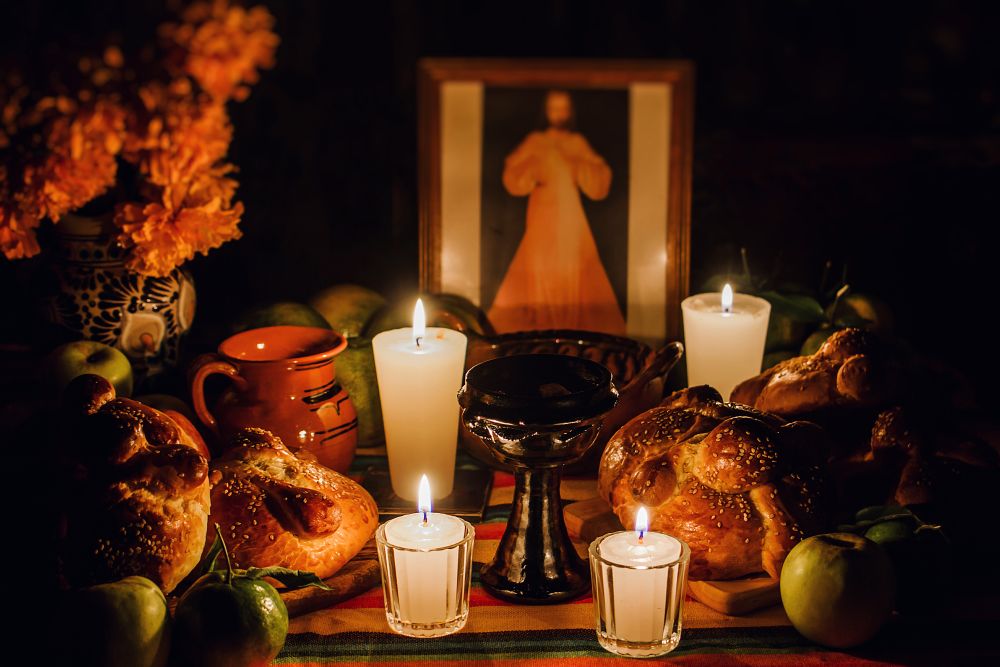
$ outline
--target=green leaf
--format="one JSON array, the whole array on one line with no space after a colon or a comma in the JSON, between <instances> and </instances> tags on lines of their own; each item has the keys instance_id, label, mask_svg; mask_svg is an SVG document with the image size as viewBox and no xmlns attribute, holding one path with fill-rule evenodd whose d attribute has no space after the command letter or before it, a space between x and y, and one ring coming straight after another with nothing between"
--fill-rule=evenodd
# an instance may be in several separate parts
<instances>
[{"instance_id":1,"label":"green leaf","mask_svg":"<svg viewBox=\"0 0 1000 667\"><path fill-rule=\"evenodd\" d=\"M174 593L181 594L195 582L203 576L214 570L217 560L223 549L223 543L221 538L217 534L215 540L207 553L198 564L175 589Z\"/></svg>"},{"instance_id":2,"label":"green leaf","mask_svg":"<svg viewBox=\"0 0 1000 667\"><path fill-rule=\"evenodd\" d=\"M777 281L774 285L774 291L788 295L796 295L813 296L815 291L802 283L791 281Z\"/></svg>"},{"instance_id":3,"label":"green leaf","mask_svg":"<svg viewBox=\"0 0 1000 667\"><path fill-rule=\"evenodd\" d=\"M244 572L245 576L252 578L260 578L269 577L277 580L288 589L292 590L312 586L326 590L333 590L312 572L288 569L288 568L274 566L262 568L251 567Z\"/></svg>"},{"instance_id":4,"label":"green leaf","mask_svg":"<svg viewBox=\"0 0 1000 667\"><path fill-rule=\"evenodd\" d=\"M809 296L793 294L787 295L772 291L759 292L758 296L768 301L771 305L773 313L785 316L794 321L811 324L818 324L824 321L825 317L822 307L816 299Z\"/></svg>"}]
</instances>

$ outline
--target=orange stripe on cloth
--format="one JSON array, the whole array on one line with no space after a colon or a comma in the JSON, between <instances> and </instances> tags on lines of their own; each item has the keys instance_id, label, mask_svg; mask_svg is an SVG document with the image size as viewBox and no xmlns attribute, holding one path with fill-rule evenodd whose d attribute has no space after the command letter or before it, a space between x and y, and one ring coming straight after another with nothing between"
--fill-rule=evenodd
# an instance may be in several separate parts
<instances>
[{"instance_id":1,"label":"orange stripe on cloth","mask_svg":"<svg viewBox=\"0 0 1000 667\"><path fill-rule=\"evenodd\" d=\"M504 521L503 523L490 523L478 524L474 526L475 530L475 540L486 540L499 541L507 525Z\"/></svg>"},{"instance_id":2,"label":"orange stripe on cloth","mask_svg":"<svg viewBox=\"0 0 1000 667\"><path fill-rule=\"evenodd\" d=\"M494 489L510 487L514 487L514 478L513 474L504 472L497 470L499 471L494 471L493 482L493 487Z\"/></svg>"}]
</instances>

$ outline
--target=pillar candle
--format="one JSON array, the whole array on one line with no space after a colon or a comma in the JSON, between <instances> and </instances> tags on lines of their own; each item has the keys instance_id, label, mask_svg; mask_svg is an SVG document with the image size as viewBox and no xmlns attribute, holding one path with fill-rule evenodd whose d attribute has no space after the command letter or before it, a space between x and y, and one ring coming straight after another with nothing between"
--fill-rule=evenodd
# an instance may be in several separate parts
<instances>
[{"instance_id":1,"label":"pillar candle","mask_svg":"<svg viewBox=\"0 0 1000 667\"><path fill-rule=\"evenodd\" d=\"M765 299L743 294L734 294L727 283L722 293L705 293L688 297L682 303L688 382L689 386L707 384L717 389L724 399L728 399L733 388L742 381L760 373L771 306Z\"/></svg>"},{"instance_id":2,"label":"pillar candle","mask_svg":"<svg viewBox=\"0 0 1000 667\"><path fill-rule=\"evenodd\" d=\"M383 417L390 474L393 491L402 499L413 500L421 472L426 472L437 498L448 496L453 490L459 416L457 393L462 384L467 340L462 333L445 328L425 327L423 304L418 299L414 314L414 327L381 332L373 340L373 349Z\"/></svg>"}]
</instances>

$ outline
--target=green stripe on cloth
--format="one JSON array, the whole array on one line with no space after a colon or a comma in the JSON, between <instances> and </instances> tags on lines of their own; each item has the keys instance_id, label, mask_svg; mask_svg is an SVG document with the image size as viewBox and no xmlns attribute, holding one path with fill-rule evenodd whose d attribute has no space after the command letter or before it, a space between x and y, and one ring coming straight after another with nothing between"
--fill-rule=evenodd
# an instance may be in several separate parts
<instances>
[{"instance_id":1,"label":"green stripe on cloth","mask_svg":"<svg viewBox=\"0 0 1000 667\"><path fill-rule=\"evenodd\" d=\"M302 633L289 635L284 648L276 660L277 664L405 661L410 660L483 660L505 658L558 660L585 657L612 657L598 645L594 630L568 629L564 630L512 631L481 633L464 632L438 639L412 639L392 633L352 632L329 634ZM918 664L954 664L974 656L979 664L994 663L1000 656L1000 647L995 640L996 624L991 621L926 621L919 623L891 623L874 641L849 653L859 658ZM741 628L692 628L684 630L681 643L671 656L752 655L772 655L825 652L823 648L808 641L790 627L745 627Z\"/></svg>"},{"instance_id":2,"label":"green stripe on cloth","mask_svg":"<svg viewBox=\"0 0 1000 667\"><path fill-rule=\"evenodd\" d=\"M510 631L489 633L462 633L434 640L413 639L390 633L365 633L349 632L327 635L308 633L290 635L276 663L283 664L305 661L313 662L374 661L407 659L419 660L478 659L503 657L538 658L600 657L610 655L600 647L593 630ZM786 653L812 650L813 646L790 628L752 628L739 631L716 629L691 629L684 631L682 643L673 654L698 653Z\"/></svg>"},{"instance_id":3,"label":"green stripe on cloth","mask_svg":"<svg viewBox=\"0 0 1000 667\"><path fill-rule=\"evenodd\" d=\"M505 523L508 519L511 512L512 506L509 502L506 504L490 505L485 509L483 517L483 523Z\"/></svg>"}]
</instances>

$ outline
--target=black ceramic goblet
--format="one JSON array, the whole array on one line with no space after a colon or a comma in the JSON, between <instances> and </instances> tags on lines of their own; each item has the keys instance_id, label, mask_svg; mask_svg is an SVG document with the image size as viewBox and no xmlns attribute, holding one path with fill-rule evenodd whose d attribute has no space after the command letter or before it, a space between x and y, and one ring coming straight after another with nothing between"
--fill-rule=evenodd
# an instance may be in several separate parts
<instances>
[{"instance_id":1,"label":"black ceramic goblet","mask_svg":"<svg viewBox=\"0 0 1000 667\"><path fill-rule=\"evenodd\" d=\"M582 358L550 354L528 354L496 358L476 365L467 372L464 385L459 394L463 423L484 442L498 460L514 468L515 488L511 515L493 561L482 569L481 584L495 596L516 602L533 604L554 603L570 599L589 589L589 566L577 554L568 535L561 510L560 487L561 467L580 458L595 441L605 414L617 403L618 393L612 383L612 373L603 365Z\"/></svg>"}]
</instances>

